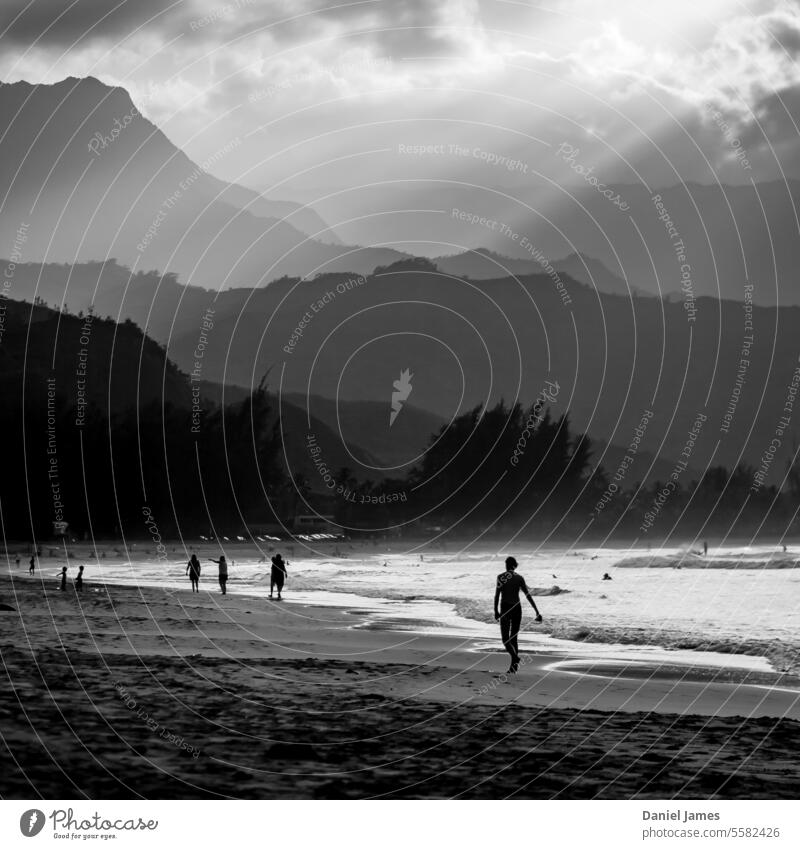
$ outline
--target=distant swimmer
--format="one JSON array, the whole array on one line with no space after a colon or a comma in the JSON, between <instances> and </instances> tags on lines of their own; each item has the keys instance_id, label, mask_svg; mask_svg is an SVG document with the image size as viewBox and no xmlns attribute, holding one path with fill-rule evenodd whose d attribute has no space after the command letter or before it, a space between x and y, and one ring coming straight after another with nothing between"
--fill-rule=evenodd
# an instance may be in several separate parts
<instances>
[{"instance_id":1,"label":"distant swimmer","mask_svg":"<svg viewBox=\"0 0 800 849\"><path fill-rule=\"evenodd\" d=\"M494 611L495 619L500 621L501 637L505 649L509 652L511 659L511 664L508 671L516 674L520 660L518 649L518 634L521 626L522 616L522 608L519 597L521 590L536 612L536 622L542 622L542 617L528 588L524 579L521 575L516 574L517 562L514 557L508 557L505 562L506 571L497 576L496 589L494 599Z\"/></svg>"},{"instance_id":2,"label":"distant swimmer","mask_svg":"<svg viewBox=\"0 0 800 849\"><path fill-rule=\"evenodd\" d=\"M76 591L81 592L83 589L83 573L85 568L82 564L79 568L78 574L75 579L74 585Z\"/></svg>"},{"instance_id":3,"label":"distant swimmer","mask_svg":"<svg viewBox=\"0 0 800 849\"><path fill-rule=\"evenodd\" d=\"M287 575L287 565L279 552L271 558L272 565L271 568L270 593L270 598L273 598L273 592L277 587L277 599L282 600L281 594Z\"/></svg>"},{"instance_id":4,"label":"distant swimmer","mask_svg":"<svg viewBox=\"0 0 800 849\"><path fill-rule=\"evenodd\" d=\"M222 593L224 596L226 593L226 586L228 578L228 568L226 559L224 555L221 555L219 560L214 560L213 558L209 558L210 561L217 564L219 568L218 577L219 582Z\"/></svg>"},{"instance_id":5,"label":"distant swimmer","mask_svg":"<svg viewBox=\"0 0 800 849\"><path fill-rule=\"evenodd\" d=\"M612 580L612 577L607 572L603 574L602 580L604 581L608 581Z\"/></svg>"},{"instance_id":6,"label":"distant swimmer","mask_svg":"<svg viewBox=\"0 0 800 849\"><path fill-rule=\"evenodd\" d=\"M60 588L60 591L66 591L67 587L67 566L62 567Z\"/></svg>"},{"instance_id":7,"label":"distant swimmer","mask_svg":"<svg viewBox=\"0 0 800 849\"><path fill-rule=\"evenodd\" d=\"M201 571L201 565L195 554L192 554L190 559L188 562L186 571L189 575L192 589L193 592L199 592L199 582Z\"/></svg>"}]
</instances>

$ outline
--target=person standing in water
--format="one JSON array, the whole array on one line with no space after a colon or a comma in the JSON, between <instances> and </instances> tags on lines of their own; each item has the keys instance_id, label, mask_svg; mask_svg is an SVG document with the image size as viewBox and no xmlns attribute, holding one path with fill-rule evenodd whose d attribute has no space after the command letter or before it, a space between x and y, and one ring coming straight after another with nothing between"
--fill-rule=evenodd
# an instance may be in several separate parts
<instances>
[{"instance_id":1,"label":"person standing in water","mask_svg":"<svg viewBox=\"0 0 800 849\"><path fill-rule=\"evenodd\" d=\"M228 576L228 571L227 562L225 556L221 555L219 560L214 560L213 558L209 558L210 561L218 564L219 570L218 577L221 590L224 596L226 593L226 587Z\"/></svg>"},{"instance_id":2,"label":"person standing in water","mask_svg":"<svg viewBox=\"0 0 800 849\"><path fill-rule=\"evenodd\" d=\"M29 573L32 577L35 573L36 559L35 554L31 556L29 563Z\"/></svg>"},{"instance_id":3,"label":"person standing in water","mask_svg":"<svg viewBox=\"0 0 800 849\"><path fill-rule=\"evenodd\" d=\"M78 574L75 579L74 586L75 584L75 590L79 592L83 591L83 573L85 568L82 564L79 568Z\"/></svg>"},{"instance_id":4,"label":"person standing in water","mask_svg":"<svg viewBox=\"0 0 800 849\"><path fill-rule=\"evenodd\" d=\"M187 573L189 574L192 590L194 592L199 592L199 581L201 570L201 565L195 554L192 554L187 566Z\"/></svg>"},{"instance_id":5,"label":"person standing in water","mask_svg":"<svg viewBox=\"0 0 800 849\"><path fill-rule=\"evenodd\" d=\"M61 576L60 591L66 591L67 587L67 568L65 565L62 569Z\"/></svg>"},{"instance_id":6,"label":"person standing in water","mask_svg":"<svg viewBox=\"0 0 800 849\"><path fill-rule=\"evenodd\" d=\"M271 558L272 565L271 569L270 598L273 598L273 590L277 587L277 599L282 600L281 594L287 575L287 564L284 562L280 553L278 553Z\"/></svg>"},{"instance_id":7,"label":"person standing in water","mask_svg":"<svg viewBox=\"0 0 800 849\"><path fill-rule=\"evenodd\" d=\"M505 562L506 571L498 575L494 600L494 611L495 619L500 621L501 637L504 646L511 656L511 664L508 671L515 674L518 670L519 661L518 644L518 634L521 626L522 614L522 608L519 596L521 590L536 612L536 622L542 622L542 617L528 588L523 577L516 574L517 562L514 557L508 557Z\"/></svg>"}]
</instances>

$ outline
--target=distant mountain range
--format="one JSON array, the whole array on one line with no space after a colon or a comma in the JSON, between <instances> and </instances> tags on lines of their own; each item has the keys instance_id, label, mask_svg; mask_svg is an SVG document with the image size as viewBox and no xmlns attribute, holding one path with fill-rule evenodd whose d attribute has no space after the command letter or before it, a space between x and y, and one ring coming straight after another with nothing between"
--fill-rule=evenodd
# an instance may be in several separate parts
<instances>
[{"instance_id":1,"label":"distant mountain range","mask_svg":"<svg viewBox=\"0 0 800 849\"><path fill-rule=\"evenodd\" d=\"M287 451L306 472L316 472L299 437L310 428L304 398L311 395L312 425L325 439L331 466L360 465L359 475L383 475L409 463L443 422L476 405L518 399L530 405L548 379L561 385L555 412L569 411L573 426L610 446L594 462L615 465L646 410L654 411L640 448L671 468L685 449L688 432L700 414L707 417L691 453L692 472L712 463L760 462L774 435L798 362L798 292L797 186L792 182L733 188L682 186L652 192L643 187L618 187L630 209L624 212L596 194L538 196L538 209L550 211L547 226L537 214L526 222L545 250L537 256L489 230L471 231L478 248L429 261L388 249L343 246L312 209L264 198L248 189L218 180L187 157L137 111L126 92L91 79L69 79L51 86L0 85L0 242L8 259L0 264L5 298L34 300L109 316L129 334L133 323L147 334L142 350L162 350L186 374L198 369L206 386L251 387L269 372L270 387L285 403L291 434ZM797 435L799 412L781 430L781 447L769 463L768 478L779 481ZM388 407L399 374L411 373L410 395L394 425L389 426ZM165 397L177 404L186 403L185 382L165 362ZM438 205L467 207L459 189L439 186ZM481 195L481 214L514 217L500 200ZM753 314L743 309L747 279L752 283ZM161 390L151 374L140 398ZM236 139L215 158L236 155ZM46 340L30 362L49 356ZM683 266L691 284L680 289ZM742 347L752 336L744 368Z\"/></svg>"},{"instance_id":2,"label":"distant mountain range","mask_svg":"<svg viewBox=\"0 0 800 849\"><path fill-rule=\"evenodd\" d=\"M757 466L772 440L798 365L800 307L753 307L750 315L739 302L700 298L693 322L682 302L607 294L563 276L572 303L566 307L551 277L544 275L463 282L429 265L409 271L406 262L354 283L349 275L325 275L309 282L286 278L265 287L212 292L154 273L131 276L117 264L72 266L16 265L11 294L30 298L35 291L57 305L64 299L75 312L93 302L97 313L135 322L166 348L169 357L187 373L194 369L202 333L201 379L244 387L255 385L268 371L271 390L304 409L306 392L312 395L312 412L340 444L336 462L351 463L345 446L359 446L369 466L403 464L439 423L478 404L518 398L529 405L550 379L561 386L554 412L569 412L575 429L624 449L647 410L654 412L639 447L673 467L689 442L688 434L699 413L707 416L700 439L693 441L689 466L701 472L707 462L732 466L743 460ZM411 408L388 429L388 410L394 383L404 368L412 372ZM780 480L798 432L799 412L783 429L780 448L769 463L770 480ZM213 308L213 327L202 335L203 316ZM630 475L638 475L646 458L640 454ZM743 345L749 336L747 366L741 366ZM610 460L597 455L593 462L607 465Z\"/></svg>"},{"instance_id":3,"label":"distant mountain range","mask_svg":"<svg viewBox=\"0 0 800 849\"><path fill-rule=\"evenodd\" d=\"M219 181L206 170L225 157L234 157L241 140L235 138L201 164L193 162L140 113L124 89L109 87L91 77L83 79L69 78L55 85L3 84L0 90L0 243L10 258L15 244L24 260L66 262L115 258L134 268L171 270L188 282L215 288L258 284L286 274L309 275L322 271L342 270L365 273L404 256L392 250L344 246L313 210L285 201L272 201L244 187ZM26 230L24 244L16 237L21 226Z\"/></svg>"}]
</instances>

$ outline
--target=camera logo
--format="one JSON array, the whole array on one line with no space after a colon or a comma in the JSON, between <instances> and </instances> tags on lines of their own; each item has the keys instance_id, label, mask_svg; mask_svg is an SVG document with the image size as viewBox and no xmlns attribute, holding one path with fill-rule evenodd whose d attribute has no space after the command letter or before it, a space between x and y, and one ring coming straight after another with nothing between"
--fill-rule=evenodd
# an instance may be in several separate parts
<instances>
[{"instance_id":1,"label":"camera logo","mask_svg":"<svg viewBox=\"0 0 800 849\"><path fill-rule=\"evenodd\" d=\"M45 815L41 810L35 809L31 809L24 812L20 819L20 830L23 835L29 837L33 837L39 834L45 825Z\"/></svg>"},{"instance_id":2,"label":"camera logo","mask_svg":"<svg viewBox=\"0 0 800 849\"><path fill-rule=\"evenodd\" d=\"M409 368L401 371L399 380L395 380L393 383L394 390L391 396L391 409L389 421L390 428L393 425L395 420L402 409L404 403L408 398L412 390L411 379L415 376L411 373Z\"/></svg>"}]
</instances>

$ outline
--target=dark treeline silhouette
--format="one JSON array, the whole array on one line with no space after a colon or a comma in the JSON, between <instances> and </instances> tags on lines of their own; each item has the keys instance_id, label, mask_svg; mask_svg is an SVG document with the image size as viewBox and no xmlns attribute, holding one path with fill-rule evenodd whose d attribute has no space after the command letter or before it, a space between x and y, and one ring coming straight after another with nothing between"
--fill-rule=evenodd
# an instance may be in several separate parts
<instances>
[{"instance_id":1,"label":"dark treeline silhouette","mask_svg":"<svg viewBox=\"0 0 800 849\"><path fill-rule=\"evenodd\" d=\"M509 523L517 526L534 516L538 524L558 522L569 510L584 502L592 442L585 436L571 432L568 413L553 419L549 409L533 404L525 409L519 402L509 407L502 400L490 408L476 407L458 417L434 435L421 463L411 471L405 486L413 495L408 502L415 513L427 511L440 521L487 528Z\"/></svg>"},{"instance_id":2,"label":"dark treeline silhouette","mask_svg":"<svg viewBox=\"0 0 800 849\"><path fill-rule=\"evenodd\" d=\"M223 408L202 399L193 412L190 381L169 362L163 349L129 323L118 325L111 320L57 313L40 305L6 302L6 326L0 349L0 427L4 436L0 502L6 539L49 538L53 533L53 521L67 520L71 535L119 535L174 534L177 528L206 532L217 522L228 528L242 526L241 514L256 508L269 509L266 496L281 480L278 462L280 435L264 382L245 398Z\"/></svg>"},{"instance_id":3,"label":"dark treeline silhouette","mask_svg":"<svg viewBox=\"0 0 800 849\"><path fill-rule=\"evenodd\" d=\"M699 481L681 478L666 490L664 481L640 488L633 477L605 498L613 481L603 467L591 469L592 441L571 429L568 413L555 418L546 405L497 404L468 410L432 435L421 461L403 477L370 478L345 467L333 472L335 486L324 484L303 443L304 415L285 403L282 420L263 382L251 394L241 389L225 407L203 396L198 400L195 385L171 363L164 348L142 333L134 323L55 311L39 303L4 301L5 319L0 347L0 424L4 438L0 498L4 534L8 540L52 537L54 521L67 520L71 535L145 537L149 533L246 533L248 520L292 527L295 515L318 511L355 533L425 532L432 527L449 528L454 534L514 529L570 535L590 525L592 534L658 539L672 533L779 531L790 526L800 495L800 466L789 467L782 492L773 485L754 486L758 470L746 465L709 468ZM314 422L326 458L333 456L334 439ZM648 513L654 514L646 532L641 529Z\"/></svg>"}]
</instances>

